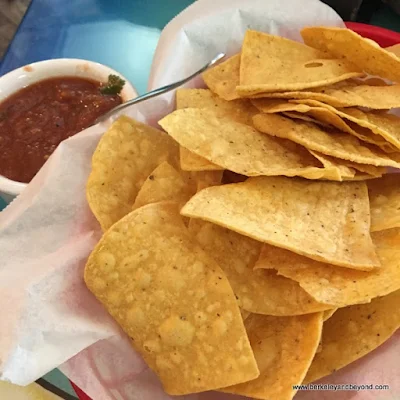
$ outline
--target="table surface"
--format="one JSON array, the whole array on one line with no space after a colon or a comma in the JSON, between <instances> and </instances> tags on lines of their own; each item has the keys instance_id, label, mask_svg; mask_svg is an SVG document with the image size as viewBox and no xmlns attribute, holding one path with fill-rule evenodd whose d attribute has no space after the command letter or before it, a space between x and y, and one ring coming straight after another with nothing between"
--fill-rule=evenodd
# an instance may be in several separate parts
<instances>
[{"instance_id":1,"label":"table surface","mask_svg":"<svg viewBox=\"0 0 400 400\"><path fill-rule=\"evenodd\" d=\"M33 0L11 44L6 53L0 66L0 75L26 64L51 58L83 58L106 64L123 74L137 89L140 94L145 91L153 55L162 29L170 20L193 1L188 0L92 0Z\"/></svg>"},{"instance_id":2,"label":"table surface","mask_svg":"<svg viewBox=\"0 0 400 400\"><path fill-rule=\"evenodd\" d=\"M170 20L194 0L45 0L33 0L21 24L0 65L0 76L20 66L51 58L84 58L108 65L121 73L135 86L139 93L145 93L153 55L162 29ZM371 24L385 27L400 32L400 18L386 7L372 17ZM55 370L44 377L58 387L72 394L74 393L68 382L59 371ZM0 211L5 207L5 203L0 197Z\"/></svg>"}]
</instances>

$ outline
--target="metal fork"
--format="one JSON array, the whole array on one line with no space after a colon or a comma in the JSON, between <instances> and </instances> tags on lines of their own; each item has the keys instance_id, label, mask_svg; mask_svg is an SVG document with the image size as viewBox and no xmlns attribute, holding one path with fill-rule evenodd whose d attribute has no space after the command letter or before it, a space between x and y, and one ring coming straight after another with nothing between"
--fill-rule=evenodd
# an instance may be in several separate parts
<instances>
[{"instance_id":1,"label":"metal fork","mask_svg":"<svg viewBox=\"0 0 400 400\"><path fill-rule=\"evenodd\" d=\"M115 107L109 111L105 114L99 117L96 121L96 123L100 123L105 121L109 118L114 114L132 105L157 96L165 93L175 89L189 81L198 75L202 73L213 65L220 60L225 57L225 53L219 53L210 61L197 71L186 78L171 84L162 87L151 91L119 105Z\"/></svg>"}]
</instances>

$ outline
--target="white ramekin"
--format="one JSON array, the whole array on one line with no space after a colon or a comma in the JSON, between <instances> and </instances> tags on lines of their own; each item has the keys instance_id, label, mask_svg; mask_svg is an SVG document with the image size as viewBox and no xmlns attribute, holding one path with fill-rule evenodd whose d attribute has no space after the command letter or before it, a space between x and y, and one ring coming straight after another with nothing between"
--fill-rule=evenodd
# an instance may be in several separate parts
<instances>
[{"instance_id":1,"label":"white ramekin","mask_svg":"<svg viewBox=\"0 0 400 400\"><path fill-rule=\"evenodd\" d=\"M109 74L114 74L119 76L126 81L120 96L124 102L137 97L137 92L130 82L118 72L104 65L91 61L76 59L53 59L35 63L19 68L0 77L0 102L21 89L32 84L45 79L64 76L73 76L85 78L90 78L102 82L107 82ZM0 195L7 203L20 194L27 184L14 181L0 175Z\"/></svg>"}]
</instances>

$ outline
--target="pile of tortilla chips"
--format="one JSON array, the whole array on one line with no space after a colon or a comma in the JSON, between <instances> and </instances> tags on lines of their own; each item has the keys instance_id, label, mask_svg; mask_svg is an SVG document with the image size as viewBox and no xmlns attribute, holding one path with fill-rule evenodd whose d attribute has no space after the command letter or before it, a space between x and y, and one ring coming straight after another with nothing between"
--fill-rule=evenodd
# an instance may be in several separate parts
<instances>
[{"instance_id":1,"label":"pile of tortilla chips","mask_svg":"<svg viewBox=\"0 0 400 400\"><path fill-rule=\"evenodd\" d=\"M400 119L390 110L400 106L400 57L343 28L303 28L304 44L256 31L247 31L241 52L203 74L208 89L178 89L175 111L158 122L165 132L122 116L102 138L93 157L92 171L87 186L87 199L105 233L87 261L84 282L131 338L133 346L160 378L167 393L178 395L214 390L262 399L291 400L296 392L294 385L311 382L338 370L378 347L400 327L400 174L387 174L387 167L400 168Z\"/></svg>"}]
</instances>

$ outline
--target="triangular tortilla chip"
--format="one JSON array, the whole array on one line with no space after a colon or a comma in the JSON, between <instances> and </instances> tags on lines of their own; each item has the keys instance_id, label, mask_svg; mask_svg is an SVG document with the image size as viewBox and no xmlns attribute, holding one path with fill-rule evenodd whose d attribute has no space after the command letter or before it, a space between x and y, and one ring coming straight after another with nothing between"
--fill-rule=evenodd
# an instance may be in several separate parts
<instances>
[{"instance_id":1,"label":"triangular tortilla chip","mask_svg":"<svg viewBox=\"0 0 400 400\"><path fill-rule=\"evenodd\" d=\"M182 146L181 145L179 149L180 161L180 166L183 171L218 171L223 170L223 168L194 153Z\"/></svg>"},{"instance_id":2,"label":"triangular tortilla chip","mask_svg":"<svg viewBox=\"0 0 400 400\"><path fill-rule=\"evenodd\" d=\"M356 171L352 168L345 165L341 163L342 160L337 159L333 157L327 156L319 153L312 150L309 150L311 154L315 157L327 168L331 168L333 167L338 168L340 174L342 178L352 178L356 175Z\"/></svg>"},{"instance_id":3,"label":"triangular tortilla chip","mask_svg":"<svg viewBox=\"0 0 400 400\"><path fill-rule=\"evenodd\" d=\"M309 112L312 117L319 118L315 114L315 109L321 110L323 108L330 113L332 120L331 124L358 137L358 131L362 140L367 141L371 138L370 143L374 142L382 148L382 142L387 143L390 147L391 151L400 151L400 118L393 114L378 112L365 112L356 108L348 108L336 109L333 107L315 100L293 100L293 102L301 102L300 107L304 109L304 112ZM340 127L334 120L333 114L336 114L337 121L344 119L351 130L346 130L346 126ZM367 137L364 140L363 136ZM307 105L309 108L307 111Z\"/></svg>"},{"instance_id":4,"label":"triangular tortilla chip","mask_svg":"<svg viewBox=\"0 0 400 400\"><path fill-rule=\"evenodd\" d=\"M356 137L339 131L327 132L315 124L302 121L294 121L284 117L274 114L257 114L253 119L254 125L259 131L282 138L289 139L309 149L324 154L358 163L367 164L378 166L391 166L400 168L400 156L397 154L386 154L381 150L360 142Z\"/></svg>"},{"instance_id":5,"label":"triangular tortilla chip","mask_svg":"<svg viewBox=\"0 0 400 400\"><path fill-rule=\"evenodd\" d=\"M151 172L163 161L168 161L174 166L178 166L178 144L169 136L163 132L124 116L119 118L101 138L92 158L92 169L88 179L86 190L88 203L93 213L104 231L131 211L132 205L143 183Z\"/></svg>"},{"instance_id":6,"label":"triangular tortilla chip","mask_svg":"<svg viewBox=\"0 0 400 400\"><path fill-rule=\"evenodd\" d=\"M334 57L344 59L356 65L362 70L370 74L382 77L396 82L400 82L400 59L392 53L380 47L377 43L370 39L365 38L353 31L349 29L334 27L308 27L301 30L301 34L305 43L309 46L327 53Z\"/></svg>"},{"instance_id":7,"label":"triangular tortilla chip","mask_svg":"<svg viewBox=\"0 0 400 400\"><path fill-rule=\"evenodd\" d=\"M344 132L349 133L367 143L375 144L387 152L393 152L393 146L389 143L381 136L376 134L372 131L364 124L360 126L352 122L359 121L350 114L351 110L344 109L343 112L323 103L313 100L294 100L290 102L286 100L270 99L258 99L252 102L261 111L268 114L286 112L297 112L304 113L316 120L323 122L325 126L332 126L337 128ZM349 118L351 122L343 118Z\"/></svg>"},{"instance_id":8,"label":"triangular tortilla chip","mask_svg":"<svg viewBox=\"0 0 400 400\"><path fill-rule=\"evenodd\" d=\"M189 173L177 170L167 162L163 162L150 174L139 191L132 209L134 210L147 204L163 201L173 201L179 204L183 204L189 200L197 191L197 183L194 177Z\"/></svg>"},{"instance_id":9,"label":"triangular tortilla chip","mask_svg":"<svg viewBox=\"0 0 400 400\"><path fill-rule=\"evenodd\" d=\"M264 245L261 255L255 268L269 269L273 268L281 275L299 282L300 286L318 301L327 304L332 304L338 307L344 307L349 305L369 302L376 297L386 295L400 288L400 236L399 232L386 231L379 233L373 233L372 237L377 254L381 261L382 267L370 272L358 271L342 268L312 260L289 251L268 245Z\"/></svg>"},{"instance_id":10,"label":"triangular tortilla chip","mask_svg":"<svg viewBox=\"0 0 400 400\"><path fill-rule=\"evenodd\" d=\"M322 328L322 317L321 313L295 317L276 317L256 315L251 315L245 322L246 330L260 370L260 376L255 380L223 389L220 391L247 396L253 398L269 400L291 400L296 393L295 385L301 384L313 359L321 338Z\"/></svg>"},{"instance_id":11,"label":"triangular tortilla chip","mask_svg":"<svg viewBox=\"0 0 400 400\"><path fill-rule=\"evenodd\" d=\"M310 89L306 91L295 91L276 93L267 93L253 96L254 97L280 98L293 99L310 99L320 101L335 107L352 107L356 106L379 110L383 110L400 107L400 85L383 86L359 85L346 80L346 86L340 85L325 86L320 88Z\"/></svg>"},{"instance_id":12,"label":"triangular tortilla chip","mask_svg":"<svg viewBox=\"0 0 400 400\"><path fill-rule=\"evenodd\" d=\"M323 53L305 45L282 37L255 31L247 30L243 43L240 64L240 83L235 90L242 96L247 96L259 93L304 89L331 84L351 78L364 75L356 67L342 60L335 60Z\"/></svg>"},{"instance_id":13,"label":"triangular tortilla chip","mask_svg":"<svg viewBox=\"0 0 400 400\"><path fill-rule=\"evenodd\" d=\"M155 203L137 209L115 224L102 238L88 259L84 276L87 286L99 300L132 340L132 344L140 353L150 368L157 373L167 393L177 395L200 392L243 382L256 378L260 375L249 343L235 296L224 273L211 257L204 252L190 235L183 223L176 204L170 203Z\"/></svg>"},{"instance_id":14,"label":"triangular tortilla chip","mask_svg":"<svg viewBox=\"0 0 400 400\"><path fill-rule=\"evenodd\" d=\"M257 113L257 109L247 100L241 100L227 101L220 98L209 90L203 89L178 89L176 93L176 101L177 109L190 108L211 108L218 116L225 117L229 117L238 122L250 125L252 124L252 116ZM187 171L220 170L222 168L197 155L182 147L180 148L180 161L182 169Z\"/></svg>"},{"instance_id":15,"label":"triangular tortilla chip","mask_svg":"<svg viewBox=\"0 0 400 400\"><path fill-rule=\"evenodd\" d=\"M293 281L276 275L275 271L254 271L253 268L259 256L262 243L225 228L206 222L202 221L203 224L196 236L198 241L204 250L214 258L224 271L230 283L241 308L253 313L280 316L299 315L328 309L330 306L319 304Z\"/></svg>"},{"instance_id":16,"label":"triangular tortilla chip","mask_svg":"<svg viewBox=\"0 0 400 400\"><path fill-rule=\"evenodd\" d=\"M320 179L341 180L337 168L326 169L305 149L288 140L283 140L265 135L251 127L237 122L229 118L221 118L211 110L186 108L172 113L163 118L159 123L179 144L196 154L224 168L246 176L271 175L301 176L311 179Z\"/></svg>"},{"instance_id":17,"label":"triangular tortilla chip","mask_svg":"<svg viewBox=\"0 0 400 400\"><path fill-rule=\"evenodd\" d=\"M309 383L328 375L362 357L375 349L391 337L400 326L400 290L386 296L374 299L371 303L351 306L337 310L333 316L323 324L322 344L322 348L321 352L317 353L312 363L304 381L305 384Z\"/></svg>"},{"instance_id":18,"label":"triangular tortilla chip","mask_svg":"<svg viewBox=\"0 0 400 400\"><path fill-rule=\"evenodd\" d=\"M240 54L236 54L220 64L214 67L209 69L202 74L203 79L209 89L215 93L221 98L229 101L240 98L236 91L236 87L239 83L240 63Z\"/></svg>"},{"instance_id":19,"label":"triangular tortilla chip","mask_svg":"<svg viewBox=\"0 0 400 400\"><path fill-rule=\"evenodd\" d=\"M284 248L316 260L356 269L369 270L380 265L369 232L370 226L369 205L367 188L364 182L327 182L281 177L256 177L240 183L208 188L196 194L181 210L182 215L209 221L228 228L247 236L272 245Z\"/></svg>"}]
</instances>

